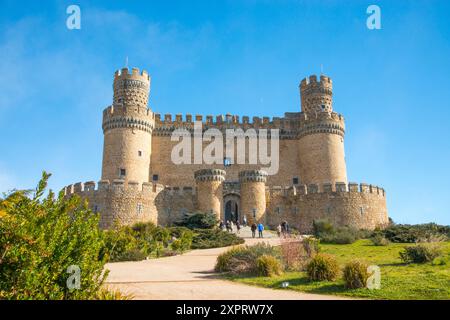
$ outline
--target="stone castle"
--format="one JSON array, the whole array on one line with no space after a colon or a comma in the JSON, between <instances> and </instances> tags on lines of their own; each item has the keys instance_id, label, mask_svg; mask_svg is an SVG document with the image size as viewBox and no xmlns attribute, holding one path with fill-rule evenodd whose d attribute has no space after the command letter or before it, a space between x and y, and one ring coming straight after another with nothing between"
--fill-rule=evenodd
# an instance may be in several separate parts
<instances>
[{"instance_id":1,"label":"stone castle","mask_svg":"<svg viewBox=\"0 0 450 320\"><path fill-rule=\"evenodd\" d=\"M234 115L208 116L176 115L165 114L163 118L148 107L150 88L150 75L145 71L125 68L115 73L113 103L103 111L104 147L103 151L102 178L98 183L92 182L78 183L65 187L65 194L69 196L75 194L87 199L92 210L101 214L101 228L109 228L117 222L123 224L148 221L161 225L167 225L182 218L185 214L198 211L214 212L220 220L243 220L244 215L249 222L261 222L274 227L284 220L301 232L310 232L315 219L327 219L339 226L348 226L364 229L371 229L388 224L385 190L377 186L348 182L344 151L344 140L345 126L343 116L333 111L332 90L332 80L324 75L311 77L300 82L301 112L285 113L284 117L243 118ZM223 164L176 164L171 161L171 151L177 143L170 138L175 129L183 128L193 134L194 123L201 122L204 129L215 128L223 132L229 128L256 129L279 129L279 169L276 174L268 175L261 164L236 164L236 159L225 159ZM251 156L247 147L245 158Z\"/></svg>"}]
</instances>

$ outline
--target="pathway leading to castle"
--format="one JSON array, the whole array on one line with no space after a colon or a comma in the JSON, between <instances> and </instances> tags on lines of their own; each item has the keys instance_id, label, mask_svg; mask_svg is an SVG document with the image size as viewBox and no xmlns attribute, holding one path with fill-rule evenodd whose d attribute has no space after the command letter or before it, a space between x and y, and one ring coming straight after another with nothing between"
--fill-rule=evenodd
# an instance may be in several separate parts
<instances>
[{"instance_id":1,"label":"pathway leading to castle","mask_svg":"<svg viewBox=\"0 0 450 320\"><path fill-rule=\"evenodd\" d=\"M106 282L108 287L132 294L135 299L170 300L202 299L222 300L226 299L233 300L260 300L277 299L300 300L339 299L338 297L303 293L286 290L280 290L255 287L219 279L213 270L217 256L228 248L216 248L214 249L194 250L182 255L136 262L111 263L106 265L110 272ZM248 234L248 230L244 230L243 236L247 244L254 244L261 241L277 244L279 240L274 237L263 239L252 239Z\"/></svg>"}]
</instances>

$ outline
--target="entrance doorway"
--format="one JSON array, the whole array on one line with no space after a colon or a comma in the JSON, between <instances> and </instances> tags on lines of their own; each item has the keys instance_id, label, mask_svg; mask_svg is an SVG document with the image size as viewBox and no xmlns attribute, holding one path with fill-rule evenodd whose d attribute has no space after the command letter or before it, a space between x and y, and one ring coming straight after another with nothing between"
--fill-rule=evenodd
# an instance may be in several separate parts
<instances>
[{"instance_id":1,"label":"entrance doorway","mask_svg":"<svg viewBox=\"0 0 450 320\"><path fill-rule=\"evenodd\" d=\"M225 204L225 221L232 221L234 222L239 221L239 209L238 204L236 200L227 200Z\"/></svg>"}]
</instances>

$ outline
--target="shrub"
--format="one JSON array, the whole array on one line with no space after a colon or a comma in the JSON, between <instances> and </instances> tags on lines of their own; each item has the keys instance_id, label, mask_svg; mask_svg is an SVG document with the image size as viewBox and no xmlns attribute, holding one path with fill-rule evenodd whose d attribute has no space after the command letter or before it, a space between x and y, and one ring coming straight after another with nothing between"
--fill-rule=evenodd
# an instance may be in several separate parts
<instances>
[{"instance_id":1,"label":"shrub","mask_svg":"<svg viewBox=\"0 0 450 320\"><path fill-rule=\"evenodd\" d=\"M306 254L309 259L320 251L319 244L320 244L320 240L317 239L312 237L307 237L302 240L302 244Z\"/></svg>"},{"instance_id":2,"label":"shrub","mask_svg":"<svg viewBox=\"0 0 450 320\"><path fill-rule=\"evenodd\" d=\"M325 219L319 219L313 221L313 233L316 237L320 238L322 235L327 234L331 234L335 232L334 227L332 223Z\"/></svg>"},{"instance_id":3,"label":"shrub","mask_svg":"<svg viewBox=\"0 0 450 320\"><path fill-rule=\"evenodd\" d=\"M131 300L135 297L131 294L124 294L121 292L117 290L111 290L101 289L97 294L95 298L97 300Z\"/></svg>"},{"instance_id":4,"label":"shrub","mask_svg":"<svg viewBox=\"0 0 450 320\"><path fill-rule=\"evenodd\" d=\"M175 225L179 226L183 226L188 228L191 229L211 229L217 226L218 222L216 215L213 213L206 213L197 212L190 214L186 214L181 221L176 222Z\"/></svg>"},{"instance_id":5,"label":"shrub","mask_svg":"<svg viewBox=\"0 0 450 320\"><path fill-rule=\"evenodd\" d=\"M385 246L389 245L390 241L384 237L384 236L380 234L377 234L370 238L371 242L372 240L373 245L378 246Z\"/></svg>"},{"instance_id":6,"label":"shrub","mask_svg":"<svg viewBox=\"0 0 450 320\"><path fill-rule=\"evenodd\" d=\"M259 257L258 257L256 261L256 266L257 274L260 276L273 277L271 276L283 274L282 273L282 266L279 260L278 261L275 257L268 255L263 255Z\"/></svg>"},{"instance_id":7,"label":"shrub","mask_svg":"<svg viewBox=\"0 0 450 320\"><path fill-rule=\"evenodd\" d=\"M400 254L400 258L406 263L423 263L432 261L436 258L442 255L440 247L435 244L417 244L417 245L406 247L404 249Z\"/></svg>"},{"instance_id":8,"label":"shrub","mask_svg":"<svg viewBox=\"0 0 450 320\"><path fill-rule=\"evenodd\" d=\"M251 246L244 246L234 247L220 255L217 259L215 270L218 272L229 272L232 274L249 274L258 275L257 260L258 258L265 255L275 257L273 258L279 259L280 255L278 249L267 244L263 243Z\"/></svg>"},{"instance_id":9,"label":"shrub","mask_svg":"<svg viewBox=\"0 0 450 320\"><path fill-rule=\"evenodd\" d=\"M437 266L447 265L448 262L447 259L446 259L442 257L438 257L436 258L432 261L432 265Z\"/></svg>"},{"instance_id":10,"label":"shrub","mask_svg":"<svg viewBox=\"0 0 450 320\"><path fill-rule=\"evenodd\" d=\"M50 174L44 172L36 190L33 195L24 191L14 191L4 199L0 199L0 298L5 299L95 299L107 275L104 271L104 265L107 257L102 254L103 240L103 233L98 229L99 216L87 209L86 203L81 202L79 197L66 198L62 191L57 196L50 190L45 198L44 194ZM70 290L67 285L71 275L67 271L71 265L78 266L82 271L80 275L81 290Z\"/></svg>"},{"instance_id":11,"label":"shrub","mask_svg":"<svg viewBox=\"0 0 450 320\"><path fill-rule=\"evenodd\" d=\"M240 256L241 257L245 257L245 253L247 252L247 248L243 246L238 246L232 248L221 254L217 257L215 268L214 268L216 272L225 272L236 271L234 267L235 267L235 262L238 262Z\"/></svg>"},{"instance_id":12,"label":"shrub","mask_svg":"<svg viewBox=\"0 0 450 320\"><path fill-rule=\"evenodd\" d=\"M313 222L313 229L314 235L324 243L345 244L350 244L356 241L356 240L369 237L370 232L366 230L358 230L353 228L347 227L335 227L332 223L325 219L320 219Z\"/></svg>"},{"instance_id":13,"label":"shrub","mask_svg":"<svg viewBox=\"0 0 450 320\"><path fill-rule=\"evenodd\" d=\"M299 240L293 240L290 239L286 240L281 240L281 244L280 246L281 252L281 256L286 270L294 271L295 270L300 270L304 263L306 259L306 254L301 241Z\"/></svg>"},{"instance_id":14,"label":"shrub","mask_svg":"<svg viewBox=\"0 0 450 320\"><path fill-rule=\"evenodd\" d=\"M202 249L223 247L241 244L245 242L244 239L237 236L233 233L229 233L225 231L218 229L195 229L194 234L192 242L192 249Z\"/></svg>"},{"instance_id":15,"label":"shrub","mask_svg":"<svg viewBox=\"0 0 450 320\"><path fill-rule=\"evenodd\" d=\"M309 279L313 281L324 281L322 280L332 281L336 279L338 275L339 271L339 267L337 262L335 258L331 255L320 253L313 257L306 267L307 274Z\"/></svg>"},{"instance_id":16,"label":"shrub","mask_svg":"<svg viewBox=\"0 0 450 320\"><path fill-rule=\"evenodd\" d=\"M105 242L104 247L101 252L109 257L109 261L113 262L120 261L127 261L123 259L125 258L127 252L134 249L138 247L138 242L132 233L131 229L127 227L121 227L111 230L104 231L104 236Z\"/></svg>"},{"instance_id":17,"label":"shrub","mask_svg":"<svg viewBox=\"0 0 450 320\"><path fill-rule=\"evenodd\" d=\"M444 226L438 225L434 223L427 223L429 224L409 225L391 225L387 228L381 231L380 231L386 238L392 242L399 243L405 243L428 242L434 242L438 238L444 241L448 240L450 236L450 226Z\"/></svg>"},{"instance_id":18,"label":"shrub","mask_svg":"<svg viewBox=\"0 0 450 320\"><path fill-rule=\"evenodd\" d=\"M323 243L344 244L350 244L355 242L358 238L357 231L354 230L349 228L344 228L337 230L333 233L329 234L323 234L320 239Z\"/></svg>"},{"instance_id":19,"label":"shrub","mask_svg":"<svg viewBox=\"0 0 450 320\"><path fill-rule=\"evenodd\" d=\"M345 287L351 289L363 288L366 287L368 279L370 275L367 270L369 266L365 263L358 260L353 260L345 265L343 272L343 278L345 283Z\"/></svg>"},{"instance_id":20,"label":"shrub","mask_svg":"<svg viewBox=\"0 0 450 320\"><path fill-rule=\"evenodd\" d=\"M140 250L136 248L132 248L132 249L126 251L117 256L115 256L114 261L115 262L128 261L141 261L146 259L146 255Z\"/></svg>"},{"instance_id":21,"label":"shrub","mask_svg":"<svg viewBox=\"0 0 450 320\"><path fill-rule=\"evenodd\" d=\"M190 249L191 248L194 234L192 231L188 230L186 231L181 231L176 239L172 241L171 245L171 249L177 252L184 252Z\"/></svg>"}]
</instances>

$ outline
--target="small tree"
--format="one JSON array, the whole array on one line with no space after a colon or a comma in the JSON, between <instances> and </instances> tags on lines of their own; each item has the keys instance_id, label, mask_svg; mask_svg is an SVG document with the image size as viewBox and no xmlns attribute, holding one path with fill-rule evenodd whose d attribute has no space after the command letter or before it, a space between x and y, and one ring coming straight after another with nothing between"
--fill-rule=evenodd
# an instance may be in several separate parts
<instances>
[{"instance_id":1,"label":"small tree","mask_svg":"<svg viewBox=\"0 0 450 320\"><path fill-rule=\"evenodd\" d=\"M209 229L213 228L218 225L218 221L216 215L213 213L208 213L197 212L190 214L186 214L181 221L176 222L175 225L179 226L183 226L188 228L191 229Z\"/></svg>"},{"instance_id":2,"label":"small tree","mask_svg":"<svg viewBox=\"0 0 450 320\"><path fill-rule=\"evenodd\" d=\"M90 299L97 298L106 275L103 271L106 257L99 256L103 246L102 232L98 228L99 217L87 209L87 205L81 202L78 197L65 198L62 191L57 196L50 190L45 198L44 194L50 174L44 172L34 194L30 197L31 192L21 191L14 191L0 201L0 299ZM73 270L80 270L79 279L74 279L75 286L69 286Z\"/></svg>"}]
</instances>

